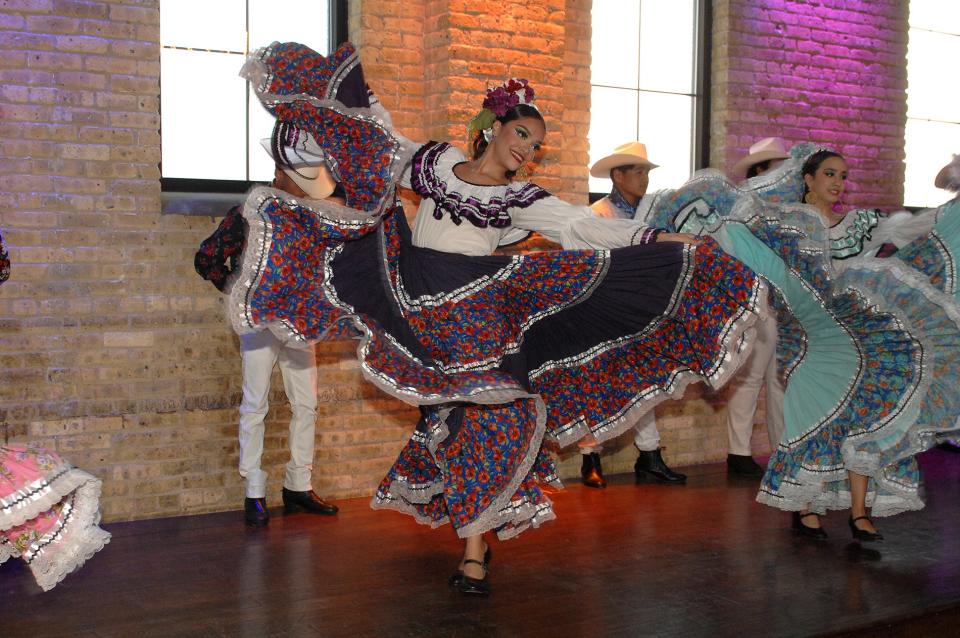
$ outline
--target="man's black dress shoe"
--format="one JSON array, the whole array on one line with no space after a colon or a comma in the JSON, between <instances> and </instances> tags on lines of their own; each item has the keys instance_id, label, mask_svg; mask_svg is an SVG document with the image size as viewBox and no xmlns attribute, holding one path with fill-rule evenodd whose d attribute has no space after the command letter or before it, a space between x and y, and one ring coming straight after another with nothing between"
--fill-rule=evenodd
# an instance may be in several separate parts
<instances>
[{"instance_id":1,"label":"man's black dress shoe","mask_svg":"<svg viewBox=\"0 0 960 638\"><path fill-rule=\"evenodd\" d=\"M582 481L585 486L595 488L605 488L607 484L603 476L601 462L599 453L582 454L582 464L581 471Z\"/></svg>"},{"instance_id":2,"label":"man's black dress shoe","mask_svg":"<svg viewBox=\"0 0 960 638\"><path fill-rule=\"evenodd\" d=\"M858 541L865 542L873 542L882 541L884 538L880 532L872 532L858 528L855 524L857 520L866 520L872 522L867 516L860 516L855 518L851 517L848 522L853 538Z\"/></svg>"},{"instance_id":3,"label":"man's black dress shoe","mask_svg":"<svg viewBox=\"0 0 960 638\"><path fill-rule=\"evenodd\" d=\"M822 527L816 528L803 525L802 519L812 516L820 516L814 512L808 512L804 514L794 511L792 517L792 528L797 535L816 540L826 540L828 536L826 532Z\"/></svg>"},{"instance_id":4,"label":"man's black dress shoe","mask_svg":"<svg viewBox=\"0 0 960 638\"><path fill-rule=\"evenodd\" d=\"M727 454L727 473L730 475L745 477L762 477L764 472L763 468L753 460L752 456L746 455Z\"/></svg>"},{"instance_id":5,"label":"man's black dress shoe","mask_svg":"<svg viewBox=\"0 0 960 638\"><path fill-rule=\"evenodd\" d=\"M657 482L672 484L682 484L686 482L686 475L672 470L667 466L662 457L661 450L663 448L659 448L651 451L640 451L639 456L635 464L635 474L637 483L652 479Z\"/></svg>"},{"instance_id":6,"label":"man's black dress shoe","mask_svg":"<svg viewBox=\"0 0 960 638\"><path fill-rule=\"evenodd\" d=\"M290 513L295 512L301 509L311 513L327 515L335 515L338 511L338 507L323 500L312 490L304 491L293 491L283 488L282 491L282 498L284 506L284 513Z\"/></svg>"},{"instance_id":7,"label":"man's black dress shoe","mask_svg":"<svg viewBox=\"0 0 960 638\"><path fill-rule=\"evenodd\" d=\"M265 498L252 498L246 497L244 505L245 514L244 518L247 525L258 527L266 526L269 522L269 513L266 506L266 502Z\"/></svg>"}]
</instances>

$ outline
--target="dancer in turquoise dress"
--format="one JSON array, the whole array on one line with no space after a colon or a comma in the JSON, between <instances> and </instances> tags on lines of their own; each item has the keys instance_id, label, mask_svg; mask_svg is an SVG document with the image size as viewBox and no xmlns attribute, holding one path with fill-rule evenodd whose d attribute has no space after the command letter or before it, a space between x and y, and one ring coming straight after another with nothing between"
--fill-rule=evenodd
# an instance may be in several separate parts
<instances>
[{"instance_id":1,"label":"dancer in turquoise dress","mask_svg":"<svg viewBox=\"0 0 960 638\"><path fill-rule=\"evenodd\" d=\"M957 261L960 257L960 155L956 155L953 160L940 171L935 180L936 186L954 193L954 197L937 208L921 213L931 217L932 225L931 231L900 249L896 254L896 258L927 276L934 287L960 302L960 288L958 284Z\"/></svg>"},{"instance_id":2,"label":"dancer in turquoise dress","mask_svg":"<svg viewBox=\"0 0 960 638\"><path fill-rule=\"evenodd\" d=\"M925 275L897 260L872 258L883 243L905 245L914 237L928 235L934 216L902 213L888 217L868 209L843 214L835 209L845 188L846 164L840 155L804 144L791 150L791 160L737 188L714 170L698 174L681 189L659 193L646 205L643 220L685 232L708 233L772 284L774 305L778 313L778 363L785 382L785 437L771 456L757 500L794 513L794 528L805 537L826 538L818 517L830 509L851 509L849 528L858 541L876 541L882 538L866 515L885 516L923 507L920 479L914 456L959 427L960 395L955 381L960 370L960 311L955 300L933 287Z\"/></svg>"},{"instance_id":3,"label":"dancer in turquoise dress","mask_svg":"<svg viewBox=\"0 0 960 638\"><path fill-rule=\"evenodd\" d=\"M960 155L954 155L953 160L941 169L935 179L935 186L953 193L954 197L935 209L924 212L932 216L933 227L930 233L912 242L898 251L895 257L928 277L931 285L960 302L960 286L958 286L957 265L960 258ZM942 438L937 448L954 453L960 452L960 440L954 436Z\"/></svg>"}]
</instances>

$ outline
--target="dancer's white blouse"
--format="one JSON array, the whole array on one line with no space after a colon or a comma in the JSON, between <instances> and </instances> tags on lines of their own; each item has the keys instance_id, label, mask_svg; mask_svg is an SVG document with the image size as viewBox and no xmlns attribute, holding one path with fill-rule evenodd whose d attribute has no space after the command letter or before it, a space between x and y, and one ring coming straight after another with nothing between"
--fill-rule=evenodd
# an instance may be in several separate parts
<instances>
[{"instance_id":1,"label":"dancer's white blouse","mask_svg":"<svg viewBox=\"0 0 960 638\"><path fill-rule=\"evenodd\" d=\"M522 240L533 230L568 249L607 249L639 243L647 226L635 220L599 218L589 207L570 204L527 182L518 181L505 185L476 185L462 180L453 173L454 166L467 160L464 154L452 145L445 145L435 160L418 167L408 164L400 180L401 185L410 188L414 170L430 174L418 176L421 182L435 181L441 183L447 197L451 196L460 201L474 200L487 207L499 207L511 217L509 225L502 228L476 225L464 216L457 225L446 210L438 220L434 215L438 204L430 197L422 197L412 229L412 238L415 245L442 251L477 256L491 255L498 246ZM520 194L535 188L541 192L541 198L525 201L521 206L509 204L524 197Z\"/></svg>"}]
</instances>

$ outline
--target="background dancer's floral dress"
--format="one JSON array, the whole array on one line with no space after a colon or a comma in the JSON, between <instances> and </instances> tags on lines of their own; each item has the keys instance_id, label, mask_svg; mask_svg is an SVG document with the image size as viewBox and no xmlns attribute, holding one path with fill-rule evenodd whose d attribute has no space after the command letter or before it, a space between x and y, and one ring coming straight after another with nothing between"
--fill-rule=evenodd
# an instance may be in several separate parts
<instances>
[{"instance_id":1,"label":"background dancer's floral dress","mask_svg":"<svg viewBox=\"0 0 960 638\"><path fill-rule=\"evenodd\" d=\"M110 535L99 527L99 499L101 482L90 474L75 468L53 452L32 446L0 445L0 564L12 557L20 558L26 563L39 586L45 590L51 589L65 577L80 567L109 541Z\"/></svg>"},{"instance_id":2,"label":"background dancer's floral dress","mask_svg":"<svg viewBox=\"0 0 960 638\"><path fill-rule=\"evenodd\" d=\"M55 453L38 447L12 444L0 446L0 564L12 557L20 558L26 563L39 586L44 590L50 590L67 575L74 571L109 541L110 535L99 527L99 499L101 482L93 476L73 467ZM0 236L0 284L8 278L10 270L9 258Z\"/></svg>"},{"instance_id":3,"label":"background dancer's floral dress","mask_svg":"<svg viewBox=\"0 0 960 638\"><path fill-rule=\"evenodd\" d=\"M791 149L791 160L738 188L716 171L701 171L680 189L656 193L637 216L666 227L708 234L771 283L778 315L778 354L780 373L785 379L785 436L772 455L757 500L788 511L846 509L851 505L847 470L870 477L866 503L875 516L923 508L921 480L914 456L959 429L960 409L960 304L931 285L931 274L907 266L905 259L927 264L937 238L926 235L936 218L932 213L883 215L873 210L851 210L840 223L828 229L813 207L798 203L804 190L800 167L819 147L800 144ZM885 241L905 247L897 259L872 258ZM957 242L956 220L941 211L937 227ZM917 234L924 237L906 245Z\"/></svg>"}]
</instances>

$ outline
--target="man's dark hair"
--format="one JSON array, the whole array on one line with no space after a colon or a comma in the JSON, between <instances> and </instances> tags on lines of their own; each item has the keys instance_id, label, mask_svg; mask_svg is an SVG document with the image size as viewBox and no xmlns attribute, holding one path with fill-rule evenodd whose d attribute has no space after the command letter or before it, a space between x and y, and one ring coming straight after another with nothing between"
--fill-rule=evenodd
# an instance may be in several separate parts
<instances>
[{"instance_id":1,"label":"man's dark hair","mask_svg":"<svg viewBox=\"0 0 960 638\"><path fill-rule=\"evenodd\" d=\"M746 174L746 178L752 178L769 169L770 165L773 160L763 160L765 161L758 162L752 165L747 169Z\"/></svg>"}]
</instances>

